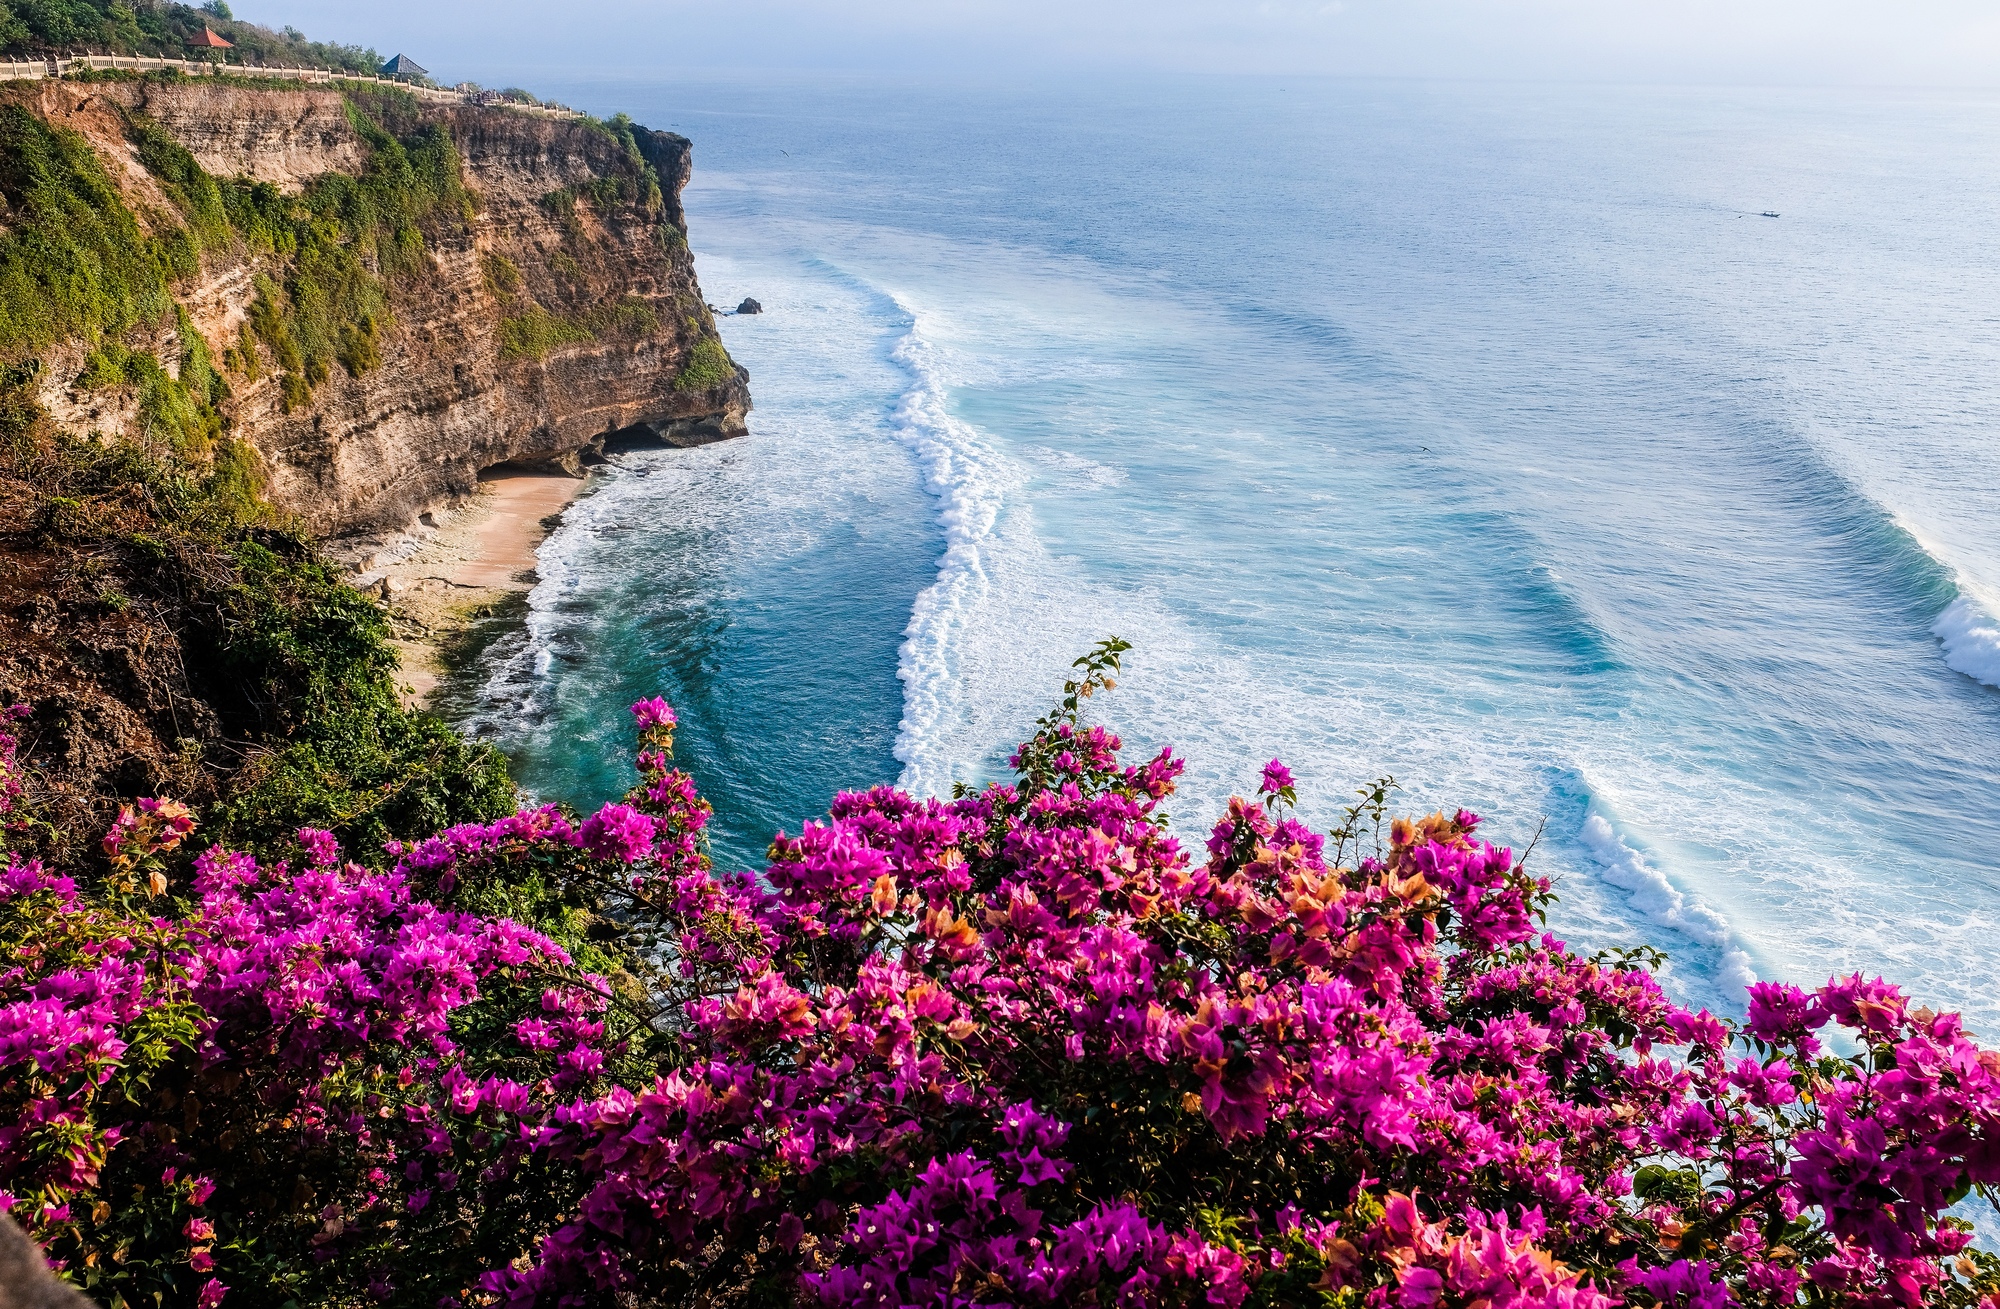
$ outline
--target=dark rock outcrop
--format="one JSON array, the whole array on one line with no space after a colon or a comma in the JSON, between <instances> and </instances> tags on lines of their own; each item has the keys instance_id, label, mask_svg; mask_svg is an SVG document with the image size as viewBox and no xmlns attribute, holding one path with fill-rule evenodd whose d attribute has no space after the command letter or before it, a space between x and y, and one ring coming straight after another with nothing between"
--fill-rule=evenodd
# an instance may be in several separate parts
<instances>
[{"instance_id":1,"label":"dark rock outcrop","mask_svg":"<svg viewBox=\"0 0 2000 1309\"><path fill-rule=\"evenodd\" d=\"M753 298L746 297L738 306L735 312L740 315L753 315L762 313L763 309L760 303Z\"/></svg>"}]
</instances>

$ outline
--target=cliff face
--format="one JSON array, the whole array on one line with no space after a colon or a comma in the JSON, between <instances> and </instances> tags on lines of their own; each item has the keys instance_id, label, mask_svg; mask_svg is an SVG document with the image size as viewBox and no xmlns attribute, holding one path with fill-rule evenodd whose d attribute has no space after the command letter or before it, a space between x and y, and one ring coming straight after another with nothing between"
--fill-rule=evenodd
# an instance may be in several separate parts
<instances>
[{"instance_id":1,"label":"cliff face","mask_svg":"<svg viewBox=\"0 0 2000 1309\"><path fill-rule=\"evenodd\" d=\"M481 470L506 463L565 464L616 436L689 444L741 434L749 404L746 374L722 355L693 270L678 193L691 172L690 145L683 137L634 129L631 145L599 126L488 107L431 105L389 96L367 109L398 135L435 124L455 147L465 191L464 215L423 231L421 257L389 282L389 314L379 341L379 364L356 373L337 367L290 405L275 365L224 371L230 394L221 408L234 433L258 451L263 494L323 537L391 531L470 493ZM329 174L359 174L371 155L340 91L130 82L37 85L32 107L43 119L86 136L140 220L157 223L177 217L131 141L134 116L162 127L211 176L252 178L295 196ZM217 359L239 340L257 298L259 275L279 276L281 256L239 244L226 253L209 252L174 294ZM76 389L82 345L47 358L37 387L44 406L64 428L136 435L139 408L129 395ZM181 354L170 326L157 344L163 362ZM656 195L642 194L648 164L660 183Z\"/></svg>"},{"instance_id":2,"label":"cliff face","mask_svg":"<svg viewBox=\"0 0 2000 1309\"><path fill-rule=\"evenodd\" d=\"M389 615L341 581L320 547L355 564L422 514L471 493L482 470L509 463L573 466L611 438L691 444L741 433L749 401L745 375L724 353L694 277L678 194L690 170L689 142L677 136L482 107L424 104L394 93L155 80L17 83L0 87L0 705L33 708L19 729L34 822L1 824L10 846L75 853L133 796L168 794L200 806L216 840L325 826L360 851L502 810L512 801L498 760L397 704ZM318 545L268 515L257 496L296 517Z\"/></svg>"}]
</instances>

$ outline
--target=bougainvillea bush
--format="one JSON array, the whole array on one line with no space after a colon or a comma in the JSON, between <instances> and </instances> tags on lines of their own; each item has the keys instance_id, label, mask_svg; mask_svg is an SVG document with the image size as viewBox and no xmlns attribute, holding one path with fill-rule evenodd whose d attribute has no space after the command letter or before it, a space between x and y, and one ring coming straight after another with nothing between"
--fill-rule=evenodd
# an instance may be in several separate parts
<instances>
[{"instance_id":1,"label":"bougainvillea bush","mask_svg":"<svg viewBox=\"0 0 2000 1309\"><path fill-rule=\"evenodd\" d=\"M193 816L166 800L132 807L91 868L58 872L10 860L0 911L0 1197L72 1280L105 1301L142 1305L1032 1305L1507 1306L2000 1305L2000 1265L1947 1210L2000 1179L2000 1058L1879 979L1752 987L1740 1022L1677 1007L1653 980L1650 950L1583 957L1543 930L1550 888L1466 812L1392 819L1381 783L1329 834L1299 824L1290 775L1275 761L1191 849L1162 813L1182 764L1169 754L1124 765L1116 737L1083 716L1124 646L1095 651L1014 759L1015 781L942 801L882 788L835 797L828 818L776 839L761 873L716 873L704 853L705 805L669 757L674 714L661 700L637 704L639 784L586 819L546 807L399 847L372 873L312 830L283 858L202 848Z\"/></svg>"}]
</instances>

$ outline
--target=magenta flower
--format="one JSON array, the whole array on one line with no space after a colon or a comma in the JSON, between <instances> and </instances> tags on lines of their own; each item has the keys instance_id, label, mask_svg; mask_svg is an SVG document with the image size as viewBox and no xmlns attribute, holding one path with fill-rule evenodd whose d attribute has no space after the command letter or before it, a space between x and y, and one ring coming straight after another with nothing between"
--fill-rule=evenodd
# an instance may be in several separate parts
<instances>
[{"instance_id":1,"label":"magenta flower","mask_svg":"<svg viewBox=\"0 0 2000 1309\"><path fill-rule=\"evenodd\" d=\"M579 831L583 846L599 858L630 864L651 854L656 827L653 819L624 804L608 803L595 815L585 821Z\"/></svg>"},{"instance_id":2,"label":"magenta flower","mask_svg":"<svg viewBox=\"0 0 2000 1309\"><path fill-rule=\"evenodd\" d=\"M52 1248L106 1258L138 1228L98 1217L140 1191L172 1215L122 1263L134 1279L222 1266L250 1299L268 1298L234 1246L208 1247L264 1200L272 1158L311 1170L312 1208L259 1234L273 1264L329 1302L390 1295L424 1305L660 1302L753 1274L789 1304L1237 1306L1317 1297L1368 1305L1707 1309L1798 1300L1898 1309L1990 1295L1948 1210L1971 1187L2000 1186L2000 1057L1880 979L1751 987L1745 1020L1678 1007L1639 964L1577 954L1540 925L1551 894L1464 809L1392 821L1385 834L1313 831L1270 798L1294 786L1280 761L1186 847L1159 814L1183 767L1169 754L1124 767L1115 735L1058 712L1020 746L1016 781L946 801L882 786L835 796L824 818L774 838L762 870L717 872L704 842L709 809L660 736L642 738L637 786L578 825L550 806L396 845L387 873L342 860L330 836L305 832L303 868L213 848L194 861L195 906L178 919L128 912L16 858L0 886L0 1177L38 1200L28 1226ZM588 972L536 929L465 908L549 892L561 933L582 933L612 978ZM135 806L120 818L119 858L158 854L179 823L170 810ZM463 1214L524 1213L520 1230L484 1229L475 1259L457 1230ZM1817 1031L1832 1024L1863 1057L1820 1061ZM663 700L634 710L646 733L673 725ZM239 1124L254 1132L260 1163L223 1142ZM641 930L644 953L608 943Z\"/></svg>"},{"instance_id":3,"label":"magenta flower","mask_svg":"<svg viewBox=\"0 0 2000 1309\"><path fill-rule=\"evenodd\" d=\"M1633 1265L1628 1271L1632 1284L1650 1294L1663 1309L1727 1309L1734 1301L1727 1286L1717 1279L1715 1268L1707 1261L1690 1261L1683 1259L1659 1269L1640 1269Z\"/></svg>"},{"instance_id":4,"label":"magenta flower","mask_svg":"<svg viewBox=\"0 0 2000 1309\"><path fill-rule=\"evenodd\" d=\"M664 698L658 696L638 701L631 706L631 711L641 731L648 731L676 726L677 716Z\"/></svg>"}]
</instances>

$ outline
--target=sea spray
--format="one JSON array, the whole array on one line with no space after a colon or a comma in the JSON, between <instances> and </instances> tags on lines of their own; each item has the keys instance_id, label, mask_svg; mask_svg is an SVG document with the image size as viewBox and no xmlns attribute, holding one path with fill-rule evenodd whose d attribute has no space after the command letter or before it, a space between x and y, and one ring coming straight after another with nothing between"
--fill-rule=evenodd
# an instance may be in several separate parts
<instances>
[{"instance_id":1,"label":"sea spray","mask_svg":"<svg viewBox=\"0 0 2000 1309\"><path fill-rule=\"evenodd\" d=\"M1967 589L1939 617L1933 630L1941 644L1947 666L1988 686L2000 688L2000 618L1996 618L1993 607L1983 604Z\"/></svg>"}]
</instances>

